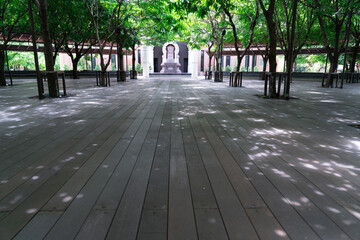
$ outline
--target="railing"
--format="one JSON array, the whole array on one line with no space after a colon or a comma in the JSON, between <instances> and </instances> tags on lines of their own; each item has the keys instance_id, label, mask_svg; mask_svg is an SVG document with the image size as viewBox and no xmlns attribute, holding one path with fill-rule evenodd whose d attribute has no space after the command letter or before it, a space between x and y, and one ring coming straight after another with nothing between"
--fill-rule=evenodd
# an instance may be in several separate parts
<instances>
[{"instance_id":1,"label":"railing","mask_svg":"<svg viewBox=\"0 0 360 240\"><path fill-rule=\"evenodd\" d=\"M102 86L101 81L101 73L103 72L99 71L96 71L96 86ZM110 74L109 72L105 72L105 86L107 87L109 86L110 88Z\"/></svg>"},{"instance_id":2,"label":"railing","mask_svg":"<svg viewBox=\"0 0 360 240\"><path fill-rule=\"evenodd\" d=\"M283 80L285 84L286 81L288 81L286 72L269 72L265 73L264 92L264 96L267 97L275 97L279 98L280 96L282 82ZM283 92L283 96L287 95L286 94L286 88L284 83ZM270 94L275 92L275 96L271 96ZM277 89L273 89L274 86L278 88ZM277 87L276 84L276 80L277 82ZM275 84L274 82L275 80Z\"/></svg>"},{"instance_id":3,"label":"railing","mask_svg":"<svg viewBox=\"0 0 360 240\"><path fill-rule=\"evenodd\" d=\"M229 86L236 87L242 87L243 72L231 72L230 75L229 82Z\"/></svg>"}]
</instances>

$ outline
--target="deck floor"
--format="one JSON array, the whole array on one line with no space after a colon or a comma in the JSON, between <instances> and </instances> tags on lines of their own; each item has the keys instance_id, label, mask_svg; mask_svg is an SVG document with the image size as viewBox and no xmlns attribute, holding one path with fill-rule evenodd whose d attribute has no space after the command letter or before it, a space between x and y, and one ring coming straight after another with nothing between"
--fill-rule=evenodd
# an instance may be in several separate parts
<instances>
[{"instance_id":1,"label":"deck floor","mask_svg":"<svg viewBox=\"0 0 360 240\"><path fill-rule=\"evenodd\" d=\"M230 88L226 82L216 83L207 80L168 76L146 79L130 80L124 83L113 82L110 88L94 87L95 79L67 80L69 98L40 100L31 97L37 94L34 81L22 80L12 87L0 88L0 239L127 239L167 239L176 240L205 239L360 239L360 129L348 125L360 123L360 84L346 85L344 89L322 89L317 82L297 81L292 84L292 95L297 98L289 101L264 99L254 96L262 93L262 81L244 80L245 88Z\"/></svg>"}]
</instances>

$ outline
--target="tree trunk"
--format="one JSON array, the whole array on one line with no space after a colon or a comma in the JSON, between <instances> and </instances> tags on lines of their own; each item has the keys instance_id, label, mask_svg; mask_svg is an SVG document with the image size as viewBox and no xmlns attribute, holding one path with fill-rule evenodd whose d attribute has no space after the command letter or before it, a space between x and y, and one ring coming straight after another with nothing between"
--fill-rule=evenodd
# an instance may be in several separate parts
<instances>
[{"instance_id":1,"label":"tree trunk","mask_svg":"<svg viewBox=\"0 0 360 240\"><path fill-rule=\"evenodd\" d=\"M130 74L131 77L129 78L134 79L138 78L136 77L135 62L136 62L135 55L136 57L135 49L135 45L133 45L132 48L132 74Z\"/></svg>"},{"instance_id":2,"label":"tree trunk","mask_svg":"<svg viewBox=\"0 0 360 240\"><path fill-rule=\"evenodd\" d=\"M5 53L1 48L0 53L0 86L6 86L5 69Z\"/></svg>"},{"instance_id":3,"label":"tree trunk","mask_svg":"<svg viewBox=\"0 0 360 240\"><path fill-rule=\"evenodd\" d=\"M50 36L48 25L48 21L47 2L46 0L39 0L40 9L39 10L42 36L44 44L44 48L45 62L47 74L48 84L49 96L53 98L58 97L59 97L59 90L57 74L54 70L53 57L52 42Z\"/></svg>"},{"instance_id":4,"label":"tree trunk","mask_svg":"<svg viewBox=\"0 0 360 240\"><path fill-rule=\"evenodd\" d=\"M135 44L132 49L133 49L132 54L132 70L135 71L136 56L135 50L136 52L135 48Z\"/></svg>"},{"instance_id":5,"label":"tree trunk","mask_svg":"<svg viewBox=\"0 0 360 240\"><path fill-rule=\"evenodd\" d=\"M123 67L124 63L123 54L122 49L120 50L121 52L119 54L119 60L118 65L119 63L119 69L120 71L124 71L124 65Z\"/></svg>"},{"instance_id":6,"label":"tree trunk","mask_svg":"<svg viewBox=\"0 0 360 240\"><path fill-rule=\"evenodd\" d=\"M209 72L212 71L211 69L212 63L211 65L212 57L214 56L209 55L209 63L208 70Z\"/></svg>"},{"instance_id":7,"label":"tree trunk","mask_svg":"<svg viewBox=\"0 0 360 240\"><path fill-rule=\"evenodd\" d=\"M78 70L78 65L80 58L76 57L77 58L72 59L73 70L72 71L72 78L75 79L79 79Z\"/></svg>"},{"instance_id":8,"label":"tree trunk","mask_svg":"<svg viewBox=\"0 0 360 240\"><path fill-rule=\"evenodd\" d=\"M101 85L102 87L106 87L107 86L106 77L106 72L107 74L106 70L104 70L106 71L102 70L100 76L101 76L101 80L100 78Z\"/></svg>"},{"instance_id":9,"label":"tree trunk","mask_svg":"<svg viewBox=\"0 0 360 240\"><path fill-rule=\"evenodd\" d=\"M268 57L264 57L263 60L263 67L262 80L265 80L265 75L267 67Z\"/></svg>"},{"instance_id":10,"label":"tree trunk","mask_svg":"<svg viewBox=\"0 0 360 240\"><path fill-rule=\"evenodd\" d=\"M332 73L336 73L338 65L338 60L339 56L336 54L335 54L329 58L330 60L330 64L329 75L327 79L327 81L325 85L325 87L328 87L333 86L333 81L334 75L333 77Z\"/></svg>"},{"instance_id":11,"label":"tree trunk","mask_svg":"<svg viewBox=\"0 0 360 240\"><path fill-rule=\"evenodd\" d=\"M212 58L213 56L209 54L209 62L208 75L208 79L211 79L212 77L211 73L212 75L211 71L212 72L211 68L212 64L211 65Z\"/></svg>"},{"instance_id":12,"label":"tree trunk","mask_svg":"<svg viewBox=\"0 0 360 240\"><path fill-rule=\"evenodd\" d=\"M220 66L219 57L215 57L216 61L216 71L219 72L220 70Z\"/></svg>"},{"instance_id":13,"label":"tree trunk","mask_svg":"<svg viewBox=\"0 0 360 240\"><path fill-rule=\"evenodd\" d=\"M295 58L294 55L294 47L296 24L297 12L297 8L298 0L294 0L293 2L292 17L291 29L291 33L288 33L288 52L286 56L286 67L287 75L285 83L284 81L284 86L285 90L284 97L288 101L290 97L290 85L292 76L292 72L293 62Z\"/></svg>"}]
</instances>

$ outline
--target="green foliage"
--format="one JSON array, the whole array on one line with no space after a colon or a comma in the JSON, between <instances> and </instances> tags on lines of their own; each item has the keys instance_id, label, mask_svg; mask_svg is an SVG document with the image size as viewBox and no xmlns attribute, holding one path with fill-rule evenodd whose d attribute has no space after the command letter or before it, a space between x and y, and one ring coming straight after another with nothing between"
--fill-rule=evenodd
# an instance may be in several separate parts
<instances>
[{"instance_id":1,"label":"green foliage","mask_svg":"<svg viewBox=\"0 0 360 240\"><path fill-rule=\"evenodd\" d=\"M56 58L54 68L55 71L59 71L60 69L60 62L59 58Z\"/></svg>"},{"instance_id":2,"label":"green foliage","mask_svg":"<svg viewBox=\"0 0 360 240\"><path fill-rule=\"evenodd\" d=\"M112 64L111 69L113 72L114 70L115 72L116 68L115 64Z\"/></svg>"},{"instance_id":3,"label":"green foliage","mask_svg":"<svg viewBox=\"0 0 360 240\"><path fill-rule=\"evenodd\" d=\"M135 69L138 73L142 72L143 68L141 64L137 63L135 67Z\"/></svg>"},{"instance_id":4,"label":"green foliage","mask_svg":"<svg viewBox=\"0 0 360 240\"><path fill-rule=\"evenodd\" d=\"M245 71L245 67L243 65L241 68L241 72L244 72Z\"/></svg>"},{"instance_id":5,"label":"green foliage","mask_svg":"<svg viewBox=\"0 0 360 240\"><path fill-rule=\"evenodd\" d=\"M64 64L63 67L65 71L68 71L69 69L68 65L66 64Z\"/></svg>"},{"instance_id":6,"label":"green foliage","mask_svg":"<svg viewBox=\"0 0 360 240\"><path fill-rule=\"evenodd\" d=\"M10 69L15 70L35 70L35 63L34 56L32 52L15 52L9 51L8 53L9 63ZM39 61L39 66L40 70L45 70L45 63L44 54L42 53L38 53Z\"/></svg>"},{"instance_id":7,"label":"green foliage","mask_svg":"<svg viewBox=\"0 0 360 240\"><path fill-rule=\"evenodd\" d=\"M256 72L259 72L259 70L258 66L254 66L254 70L252 71Z\"/></svg>"},{"instance_id":8,"label":"green foliage","mask_svg":"<svg viewBox=\"0 0 360 240\"><path fill-rule=\"evenodd\" d=\"M231 68L228 64L225 69L226 72L231 72Z\"/></svg>"},{"instance_id":9,"label":"green foliage","mask_svg":"<svg viewBox=\"0 0 360 240\"><path fill-rule=\"evenodd\" d=\"M97 64L95 67L95 71L100 71L100 66Z\"/></svg>"}]
</instances>

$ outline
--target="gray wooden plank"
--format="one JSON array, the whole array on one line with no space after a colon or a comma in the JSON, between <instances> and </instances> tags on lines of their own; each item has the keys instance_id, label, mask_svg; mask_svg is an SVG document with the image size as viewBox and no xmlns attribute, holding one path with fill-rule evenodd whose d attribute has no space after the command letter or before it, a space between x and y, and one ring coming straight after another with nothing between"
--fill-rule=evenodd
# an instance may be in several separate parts
<instances>
[{"instance_id":1,"label":"gray wooden plank","mask_svg":"<svg viewBox=\"0 0 360 240\"><path fill-rule=\"evenodd\" d=\"M222 156L217 156L215 151L223 147L217 143L217 145L210 145L210 137L213 138L216 136L209 136L209 139L199 139L198 144L203 160L204 161L217 202L227 232L230 239L258 239L257 235L235 191L224 170L219 161ZM203 125L206 123L199 122ZM207 133L207 129L203 130Z\"/></svg>"},{"instance_id":2,"label":"gray wooden plank","mask_svg":"<svg viewBox=\"0 0 360 240\"><path fill-rule=\"evenodd\" d=\"M208 240L214 240L229 239L226 231L221 217L218 209L205 209L201 208L203 209L197 209L195 210L197 226L198 228L198 233L199 239Z\"/></svg>"},{"instance_id":3,"label":"gray wooden plank","mask_svg":"<svg viewBox=\"0 0 360 240\"><path fill-rule=\"evenodd\" d=\"M291 197L291 194L283 194L291 198L293 203L300 202L296 199L307 199L308 196L311 202L317 203L317 207L325 213L342 229L351 236L356 238L359 234L359 227L356 223L357 221L342 209L344 208L333 202L329 199L325 199L315 192L321 192L320 189L313 191L317 188L312 182L316 182L316 185L324 181L315 174L317 176L311 176L314 180L311 182L301 174L301 168L296 167L297 162L293 160L299 150L291 146L286 145L286 148L281 150L283 159L291 164L287 164L282 161L278 161L276 156L272 157L271 156L263 157L261 156L261 152L270 150L273 146L277 151L282 147L277 144L261 146L254 151L252 143L247 143L248 140L237 134L236 131L227 131L234 140L240 146L249 154L257 156L257 162L268 162L263 171L268 172L266 176L274 176L274 170L277 175L290 179L295 186L303 192L306 192L307 197L303 196ZM320 233L327 235L335 236L339 235L338 238L344 238L342 233L339 229L326 219L322 212L314 213L314 210L302 209L304 212L304 217L308 220L309 224L313 222L313 228L317 230ZM227 124L234 129L237 128L233 125L232 127L232 121L229 117ZM338 197L343 196L343 200L347 199L342 192ZM279 186L283 185L281 179ZM324 231L324 229L329 229L331 230ZM313 214L314 216L309 216L309 214ZM221 123L218 118L219 125ZM281 139L280 135L277 139ZM271 168L271 172L267 171ZM315 218L317 222L314 224ZM294 168L299 170L297 172Z\"/></svg>"},{"instance_id":4,"label":"gray wooden plank","mask_svg":"<svg viewBox=\"0 0 360 240\"><path fill-rule=\"evenodd\" d=\"M115 210L103 210L93 209L90 213L76 237L77 240L92 240L105 239L108 229L109 226L115 213Z\"/></svg>"},{"instance_id":5,"label":"gray wooden plank","mask_svg":"<svg viewBox=\"0 0 360 240\"><path fill-rule=\"evenodd\" d=\"M180 122L178 118L178 107L176 102L172 102L172 114L171 137L170 167L169 190L169 202L168 225L168 239L174 240L179 239L197 239L197 234L194 214L189 181L188 177L186 161L180 126Z\"/></svg>"},{"instance_id":6,"label":"gray wooden plank","mask_svg":"<svg viewBox=\"0 0 360 240\"><path fill-rule=\"evenodd\" d=\"M282 201L283 197L276 187L264 176L264 173L253 164L251 165L243 163L241 158L238 159L237 156L242 156L237 153L241 152L236 144L229 138L225 138L224 143L229 151L230 151L240 165L247 169L247 174L251 180L258 192L262 197L282 226L291 238L296 238L302 236L307 236L308 238L317 239L318 237L314 232L294 209L291 205L286 202ZM216 140L213 144L215 145L219 145L221 140L213 133L209 139ZM213 130L208 126L206 132L210 134ZM234 152L236 148L238 151Z\"/></svg>"},{"instance_id":7,"label":"gray wooden plank","mask_svg":"<svg viewBox=\"0 0 360 240\"><path fill-rule=\"evenodd\" d=\"M167 238L167 237L166 233L139 233L138 238L137 236L137 240L166 240Z\"/></svg>"},{"instance_id":8,"label":"gray wooden plank","mask_svg":"<svg viewBox=\"0 0 360 240\"><path fill-rule=\"evenodd\" d=\"M140 222L137 239L167 239L168 191L170 149L170 130L171 108L171 104L167 101L164 106L164 111L155 152L153 164L150 174L145 199L143 206L143 210Z\"/></svg>"},{"instance_id":9,"label":"gray wooden plank","mask_svg":"<svg viewBox=\"0 0 360 240\"><path fill-rule=\"evenodd\" d=\"M267 239L271 240L272 239L276 240L281 239L290 239L289 237L282 227L276 220L271 212L268 208L256 208L254 209L246 209L247 212L249 216L252 221L255 228L258 234L261 239Z\"/></svg>"},{"instance_id":10,"label":"gray wooden plank","mask_svg":"<svg viewBox=\"0 0 360 240\"><path fill-rule=\"evenodd\" d=\"M50 232L47 236L47 239L59 239L74 238L88 215L103 189L106 184L113 173L120 160L118 156L122 156L123 152L127 147L124 142L119 142L118 148L113 148L117 150L117 151L113 151L105 160L103 164L108 166L105 168L98 168L96 172L92 176L84 187L72 202L67 209L64 214ZM139 131L141 135L148 128L150 124L145 121L140 127ZM117 154L118 150L121 154ZM125 139L122 141L126 141Z\"/></svg>"},{"instance_id":11,"label":"gray wooden plank","mask_svg":"<svg viewBox=\"0 0 360 240\"><path fill-rule=\"evenodd\" d=\"M108 239L136 239L139 224L148 181L155 151L164 107L160 106L157 111L144 142L140 153L135 165L131 176L121 199L107 236Z\"/></svg>"},{"instance_id":12,"label":"gray wooden plank","mask_svg":"<svg viewBox=\"0 0 360 240\"><path fill-rule=\"evenodd\" d=\"M213 192L212 188L209 181L200 153L195 140L190 123L187 117L185 117L181 122L182 131L183 135L183 140L188 170L190 184L191 188L191 192L193 203L195 209L203 208L210 209L208 208L216 209L218 208Z\"/></svg>"},{"instance_id":13,"label":"gray wooden plank","mask_svg":"<svg viewBox=\"0 0 360 240\"><path fill-rule=\"evenodd\" d=\"M78 193L102 162L103 157L104 153L109 152L112 146L114 146L118 141L120 135L121 137L128 128L132 123L132 120L125 118L130 114L132 109L131 109L122 117L126 120L124 122L119 119L118 122L119 126L111 127L106 130L112 133L111 137L106 141L105 149L104 147L101 151L98 151L88 159L86 163L82 166L79 169L75 175L67 181L67 182L57 193L42 209L55 210L65 210L67 206L71 203L71 201ZM123 140L124 146L128 146L129 142L128 140ZM108 167L104 163L101 167ZM67 199L67 201L63 200Z\"/></svg>"},{"instance_id":14,"label":"gray wooden plank","mask_svg":"<svg viewBox=\"0 0 360 240\"><path fill-rule=\"evenodd\" d=\"M55 223L62 214L62 212L42 212L44 211L37 213L31 221L14 237L14 240L32 240L43 239L47 233Z\"/></svg>"}]
</instances>

